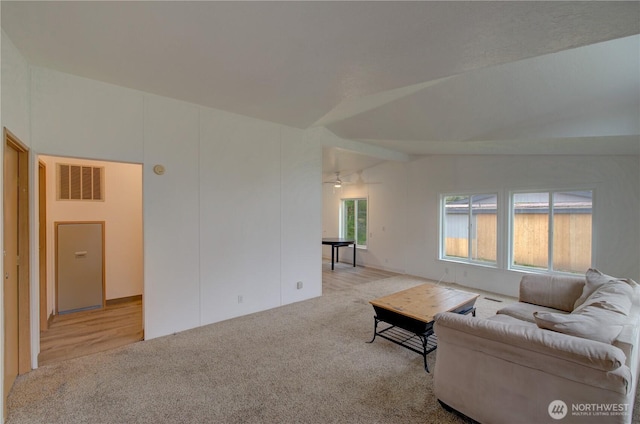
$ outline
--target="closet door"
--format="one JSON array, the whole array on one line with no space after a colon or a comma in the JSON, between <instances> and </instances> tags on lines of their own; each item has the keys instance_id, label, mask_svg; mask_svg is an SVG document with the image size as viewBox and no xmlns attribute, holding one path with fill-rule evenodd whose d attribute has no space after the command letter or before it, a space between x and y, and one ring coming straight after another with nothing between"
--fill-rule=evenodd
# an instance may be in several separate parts
<instances>
[{"instance_id":1,"label":"closet door","mask_svg":"<svg viewBox=\"0 0 640 424\"><path fill-rule=\"evenodd\" d=\"M103 308L104 302L104 222L86 222L66 223L58 222L56 226L56 273L57 313L62 314L92 309Z\"/></svg>"}]
</instances>

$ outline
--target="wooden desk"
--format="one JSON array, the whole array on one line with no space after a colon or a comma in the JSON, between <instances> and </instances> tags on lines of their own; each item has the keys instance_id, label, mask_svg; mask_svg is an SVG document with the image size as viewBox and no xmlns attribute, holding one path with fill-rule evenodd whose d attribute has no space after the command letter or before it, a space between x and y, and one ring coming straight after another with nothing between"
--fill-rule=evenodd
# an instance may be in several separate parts
<instances>
[{"instance_id":1,"label":"wooden desk","mask_svg":"<svg viewBox=\"0 0 640 424\"><path fill-rule=\"evenodd\" d=\"M433 330L434 318L436 314L443 312L453 312L463 314L471 313L475 316L475 302L479 295L472 293L428 283L370 301L374 308L376 314L374 318L374 335L371 343L379 336L420 354L423 356L425 370L429 372L427 364L426 355L437 348L437 343ZM378 326L381 321L389 325L378 331Z\"/></svg>"},{"instance_id":2,"label":"wooden desk","mask_svg":"<svg viewBox=\"0 0 640 424\"><path fill-rule=\"evenodd\" d=\"M335 251L335 262L339 262L339 247L345 247L353 244L353 266L356 267L356 247L355 240L351 239L339 238L322 238L322 245L330 245L332 250L331 259L331 269L334 270L334 249Z\"/></svg>"}]
</instances>

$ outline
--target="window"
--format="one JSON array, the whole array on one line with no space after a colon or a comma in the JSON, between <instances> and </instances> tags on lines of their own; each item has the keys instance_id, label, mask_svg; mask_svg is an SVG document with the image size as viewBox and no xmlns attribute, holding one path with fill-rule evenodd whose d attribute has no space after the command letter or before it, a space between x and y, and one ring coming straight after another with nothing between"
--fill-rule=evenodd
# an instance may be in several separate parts
<instances>
[{"instance_id":1,"label":"window","mask_svg":"<svg viewBox=\"0 0 640 424\"><path fill-rule=\"evenodd\" d=\"M440 259L484 265L536 272L551 272L584 273L592 264L592 226L593 190L559 190L512 192L500 202L498 193L471 194L467 193L445 194L440 197L441 216L440 225ZM500 248L499 241L506 247Z\"/></svg>"},{"instance_id":2,"label":"window","mask_svg":"<svg viewBox=\"0 0 640 424\"><path fill-rule=\"evenodd\" d=\"M104 181L104 168L88 166L63 164L57 163L57 200L104 200L103 179Z\"/></svg>"},{"instance_id":3,"label":"window","mask_svg":"<svg viewBox=\"0 0 640 424\"><path fill-rule=\"evenodd\" d=\"M592 206L593 191L553 191L518 193L512 193L511 221L512 225L511 238L511 267L564 272L583 273L591 266L592 226Z\"/></svg>"},{"instance_id":4,"label":"window","mask_svg":"<svg viewBox=\"0 0 640 424\"><path fill-rule=\"evenodd\" d=\"M340 233L342 238L355 239L357 247L362 247L366 248L367 242L367 199L359 198L355 199L342 199L341 222L341 231Z\"/></svg>"},{"instance_id":5,"label":"window","mask_svg":"<svg viewBox=\"0 0 640 424\"><path fill-rule=\"evenodd\" d=\"M442 205L443 209L442 213L441 254L442 258L495 265L497 260L497 194L480 194L468 195L444 195Z\"/></svg>"}]
</instances>

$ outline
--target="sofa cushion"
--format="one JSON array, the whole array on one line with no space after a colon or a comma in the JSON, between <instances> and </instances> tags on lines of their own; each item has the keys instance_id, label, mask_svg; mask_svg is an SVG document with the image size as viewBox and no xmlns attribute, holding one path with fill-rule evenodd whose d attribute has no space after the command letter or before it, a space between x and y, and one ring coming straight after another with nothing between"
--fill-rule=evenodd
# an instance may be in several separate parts
<instances>
[{"instance_id":1,"label":"sofa cushion","mask_svg":"<svg viewBox=\"0 0 640 424\"><path fill-rule=\"evenodd\" d=\"M519 301L534 304L564 311L571 312L577 299L581 296L586 279L582 276L560 275L528 274L522 277L519 289Z\"/></svg>"},{"instance_id":2,"label":"sofa cushion","mask_svg":"<svg viewBox=\"0 0 640 424\"><path fill-rule=\"evenodd\" d=\"M576 314L589 307L594 307L603 309L620 314L626 317L629 313L632 304L631 300L633 295L633 290L630 285L623 281L619 280L613 280L600 286L586 299L584 303L576 308L572 313Z\"/></svg>"},{"instance_id":3,"label":"sofa cushion","mask_svg":"<svg viewBox=\"0 0 640 424\"><path fill-rule=\"evenodd\" d=\"M523 320L504 314L496 314L486 319L493 322L500 322L505 324L514 325L518 325L526 327L531 327L535 328L537 327L535 323L529 321Z\"/></svg>"},{"instance_id":4,"label":"sofa cushion","mask_svg":"<svg viewBox=\"0 0 640 424\"><path fill-rule=\"evenodd\" d=\"M614 277L604 274L596 269L589 269L585 275L585 283L581 296L574 302L574 309L585 303L586 299L599 287L607 283L614 281L619 281L629 285L632 289L632 299L636 304L640 303L640 288L636 282L631 279L626 278L624 279Z\"/></svg>"},{"instance_id":5,"label":"sofa cushion","mask_svg":"<svg viewBox=\"0 0 640 424\"><path fill-rule=\"evenodd\" d=\"M631 306L632 288L623 281L612 281L607 284L602 285L593 292L582 305L577 308L570 314L563 314L539 311L534 313L536 324L541 328L547 329L578 337L599 341L611 344L617 338L626 322Z\"/></svg>"},{"instance_id":6,"label":"sofa cushion","mask_svg":"<svg viewBox=\"0 0 640 424\"><path fill-rule=\"evenodd\" d=\"M528 303L518 302L507 306L497 311L497 314L507 315L516 319L532 323L535 323L534 312L538 311L564 314L568 314L568 312L561 311L551 308Z\"/></svg>"},{"instance_id":7,"label":"sofa cushion","mask_svg":"<svg viewBox=\"0 0 640 424\"><path fill-rule=\"evenodd\" d=\"M450 328L480 338L490 340L541 354L539 360L544 361L545 355L604 371L614 371L626 362L626 358L622 350L611 345L592 340L586 340L557 333L526 325L512 325L508 323L486 319L479 319L453 313L448 312L435 315L434 329L439 338L441 327ZM470 349L474 349L473 345L469 345Z\"/></svg>"}]
</instances>

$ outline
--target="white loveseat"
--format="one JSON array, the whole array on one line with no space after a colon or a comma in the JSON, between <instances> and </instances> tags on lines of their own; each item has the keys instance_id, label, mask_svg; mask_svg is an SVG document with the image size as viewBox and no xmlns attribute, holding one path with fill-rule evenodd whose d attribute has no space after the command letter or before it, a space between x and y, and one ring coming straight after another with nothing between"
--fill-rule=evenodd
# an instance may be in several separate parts
<instances>
[{"instance_id":1,"label":"white loveseat","mask_svg":"<svg viewBox=\"0 0 640 424\"><path fill-rule=\"evenodd\" d=\"M451 408L481 423L631 423L639 369L640 305L638 285L631 280L611 277L590 269L585 277L532 275L523 276L520 285L519 302L503 308L494 317L483 319L450 313L438 314L434 327L438 342L434 379L435 394L445 408Z\"/></svg>"}]
</instances>

